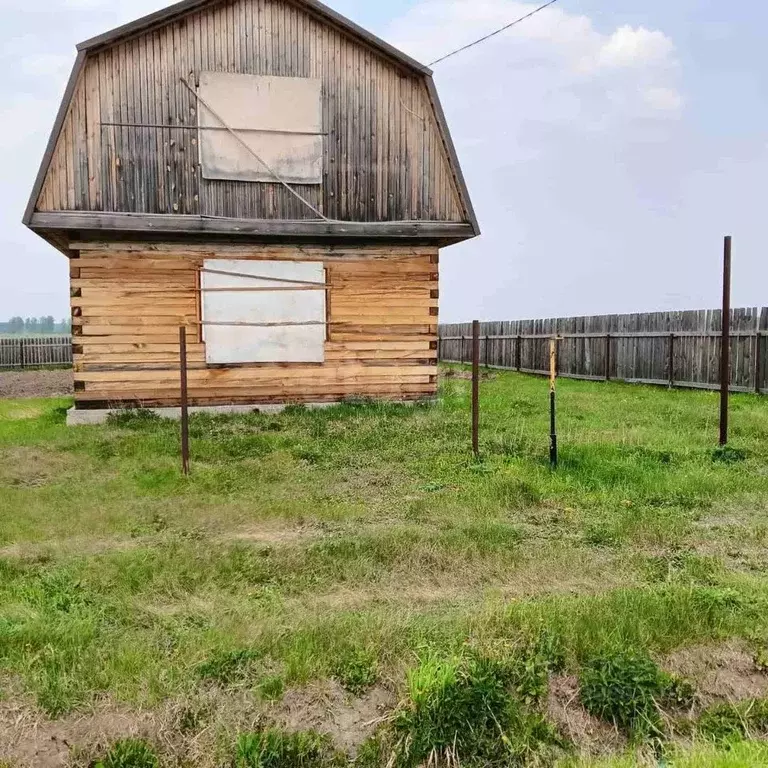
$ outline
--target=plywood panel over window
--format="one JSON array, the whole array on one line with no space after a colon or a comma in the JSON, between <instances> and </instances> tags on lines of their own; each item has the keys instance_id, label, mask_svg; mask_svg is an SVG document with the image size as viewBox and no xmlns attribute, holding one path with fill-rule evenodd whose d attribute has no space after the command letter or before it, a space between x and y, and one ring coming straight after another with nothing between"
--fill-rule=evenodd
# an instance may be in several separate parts
<instances>
[{"instance_id":1,"label":"plywood panel over window","mask_svg":"<svg viewBox=\"0 0 768 768\"><path fill-rule=\"evenodd\" d=\"M322 363L325 359L326 317L325 271L322 262L256 261L211 259L205 260L201 277L204 338L207 364L268 363Z\"/></svg>"},{"instance_id":2,"label":"plywood panel over window","mask_svg":"<svg viewBox=\"0 0 768 768\"><path fill-rule=\"evenodd\" d=\"M322 183L322 126L321 83L320 79L290 77L258 76L217 72L201 72L199 94L200 98L199 115L202 174L207 179L274 182L277 177L288 183L317 184ZM249 152L231 133L222 129L225 125L233 129L254 152Z\"/></svg>"}]
</instances>

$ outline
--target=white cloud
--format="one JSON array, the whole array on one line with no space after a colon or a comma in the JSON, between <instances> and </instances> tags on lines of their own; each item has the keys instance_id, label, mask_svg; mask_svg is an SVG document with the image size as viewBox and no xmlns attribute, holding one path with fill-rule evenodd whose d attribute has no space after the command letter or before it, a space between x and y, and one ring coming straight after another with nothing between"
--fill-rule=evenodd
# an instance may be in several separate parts
<instances>
[{"instance_id":1,"label":"white cloud","mask_svg":"<svg viewBox=\"0 0 768 768\"><path fill-rule=\"evenodd\" d=\"M652 291L642 269L645 256L630 260L627 255L643 241L638 231L649 232L682 204L680 175L691 151L681 141L684 99L680 91L681 73L673 41L664 31L622 25L602 31L590 19L556 6L545 10L520 25L435 66L435 76L484 233L482 238L452 249L444 264L443 316L447 320L476 316L502 318L547 312L566 314L578 307L590 313L630 305L619 296ZM422 0L393 25L388 38L419 59L427 62L532 10L536 5L508 0ZM459 256L463 252L477 264L469 277ZM595 289L613 281L621 287L604 295Z\"/></svg>"},{"instance_id":2,"label":"white cloud","mask_svg":"<svg viewBox=\"0 0 768 768\"><path fill-rule=\"evenodd\" d=\"M667 64L671 61L675 48L673 42L663 32L656 30L648 30L643 27L634 28L629 26L622 26L616 30L597 52L596 61L600 66L615 67L634 67L662 64Z\"/></svg>"},{"instance_id":3,"label":"white cloud","mask_svg":"<svg viewBox=\"0 0 768 768\"><path fill-rule=\"evenodd\" d=\"M51 77L58 81L66 77L73 66L74 56L55 54L42 54L22 56L18 61L19 71L26 75L43 78L46 77Z\"/></svg>"},{"instance_id":4,"label":"white cloud","mask_svg":"<svg viewBox=\"0 0 768 768\"><path fill-rule=\"evenodd\" d=\"M0 143L3 147L7 158L15 164L18 158L13 154L21 148L36 149L42 143L50 130L54 120L57 107L57 101L50 99L42 99L23 95L4 105L0 113ZM24 154L29 155L29 151Z\"/></svg>"},{"instance_id":5,"label":"white cloud","mask_svg":"<svg viewBox=\"0 0 768 768\"><path fill-rule=\"evenodd\" d=\"M653 87L644 90L644 98L647 104L652 108L661 112L677 113L682 108L683 104L682 96L675 88L665 87Z\"/></svg>"}]
</instances>

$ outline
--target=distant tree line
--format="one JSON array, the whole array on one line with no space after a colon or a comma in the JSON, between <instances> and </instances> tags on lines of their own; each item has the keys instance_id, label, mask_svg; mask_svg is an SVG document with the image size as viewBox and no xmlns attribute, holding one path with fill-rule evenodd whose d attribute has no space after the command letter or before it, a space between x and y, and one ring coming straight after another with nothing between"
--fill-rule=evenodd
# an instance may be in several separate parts
<instances>
[{"instance_id":1,"label":"distant tree line","mask_svg":"<svg viewBox=\"0 0 768 768\"><path fill-rule=\"evenodd\" d=\"M68 317L57 322L54 316L47 316L22 318L21 316L16 316L5 322L0 322L0 334L9 335L43 335L66 334L71 333L71 322Z\"/></svg>"}]
</instances>

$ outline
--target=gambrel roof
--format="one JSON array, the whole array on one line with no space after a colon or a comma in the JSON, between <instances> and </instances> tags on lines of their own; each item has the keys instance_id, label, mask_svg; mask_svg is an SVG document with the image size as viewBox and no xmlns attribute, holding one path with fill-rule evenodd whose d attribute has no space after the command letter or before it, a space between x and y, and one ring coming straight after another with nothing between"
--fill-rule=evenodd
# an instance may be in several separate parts
<instances>
[{"instance_id":1,"label":"gambrel roof","mask_svg":"<svg viewBox=\"0 0 768 768\"><path fill-rule=\"evenodd\" d=\"M275 0L289 5L344 34L400 70L403 74L422 81L425 92L424 103L431 109L436 135L447 164L446 182L456 191L456 216L423 216L405 219L392 216L387 220L357 219L343 221L344 227L316 226L315 231L329 237L336 235L352 237L402 237L436 239L452 242L479 235L479 228L430 69L316 0ZM145 218L168 218L169 211L128 211L121 209L66 207L55 209L42 209L38 206L69 115L88 62L112 48L153 33L187 16L218 6L224 6L237 0L184 0L176 4L83 42L77 46L78 53L23 220L25 224L42 233L50 233L60 228L87 231L92 223L95 229L117 228L129 231L142 213ZM209 218L237 220L236 231L245 234L250 227L251 234L289 234L289 226L273 228L250 226L243 219L226 214ZM201 231L226 232L226 224L186 222L184 215L174 215L176 231ZM303 220L298 228L303 236L311 237L314 231L311 224L320 225L324 222ZM147 225L162 233L164 224L154 221ZM291 222L281 221L284 226Z\"/></svg>"}]
</instances>

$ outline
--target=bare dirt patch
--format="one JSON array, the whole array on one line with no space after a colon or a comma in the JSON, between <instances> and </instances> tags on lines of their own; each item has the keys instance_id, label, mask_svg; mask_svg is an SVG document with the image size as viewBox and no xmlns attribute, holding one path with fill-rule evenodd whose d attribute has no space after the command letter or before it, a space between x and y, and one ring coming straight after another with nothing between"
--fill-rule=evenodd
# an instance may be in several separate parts
<instances>
[{"instance_id":1,"label":"bare dirt patch","mask_svg":"<svg viewBox=\"0 0 768 768\"><path fill-rule=\"evenodd\" d=\"M272 545L286 544L322 536L323 532L316 528L284 528L260 526L252 526L222 534L219 539L226 542L239 542Z\"/></svg>"},{"instance_id":2,"label":"bare dirt patch","mask_svg":"<svg viewBox=\"0 0 768 768\"><path fill-rule=\"evenodd\" d=\"M213 688L197 691L188 698L170 701L156 710L134 710L103 699L90 711L51 721L26 696L19 694L0 704L0 761L8 761L16 768L65 768L90 766L118 740L129 738L145 739L173 764L194 765L198 768L212 768L223 764L221 750L231 748L238 735L274 724L289 730L313 729L330 736L338 747L353 754L395 705L394 695L383 687L376 687L360 698L349 696L337 683L328 682L287 691L282 701L269 705L247 690L235 691Z\"/></svg>"},{"instance_id":3,"label":"bare dirt patch","mask_svg":"<svg viewBox=\"0 0 768 768\"><path fill-rule=\"evenodd\" d=\"M73 372L67 369L63 370L17 371L0 373L0 399L7 398L37 398L70 395L73 391Z\"/></svg>"},{"instance_id":4,"label":"bare dirt patch","mask_svg":"<svg viewBox=\"0 0 768 768\"><path fill-rule=\"evenodd\" d=\"M352 753L372 734L396 703L394 695L384 687L377 686L359 698L350 697L335 681L289 690L273 714L278 724L291 731L311 729L330 736L338 747Z\"/></svg>"},{"instance_id":5,"label":"bare dirt patch","mask_svg":"<svg viewBox=\"0 0 768 768\"><path fill-rule=\"evenodd\" d=\"M564 737L573 743L581 755L589 758L609 755L625 750L628 741L616 728L589 714L580 703L577 678L569 675L556 675L551 677L546 708L547 716L558 728Z\"/></svg>"},{"instance_id":6,"label":"bare dirt patch","mask_svg":"<svg viewBox=\"0 0 768 768\"><path fill-rule=\"evenodd\" d=\"M70 765L71 757L83 748L93 745L107 745L121 738L131 737L154 738L156 734L156 726L150 713L136 713L113 710L74 716L55 721L45 718L25 703L2 703L0 707L0 760L9 760L13 766L20 768L63 768Z\"/></svg>"},{"instance_id":7,"label":"bare dirt patch","mask_svg":"<svg viewBox=\"0 0 768 768\"><path fill-rule=\"evenodd\" d=\"M734 702L757 698L762 698L768 695L768 675L757 668L752 653L741 644L735 642L716 646L706 645L683 649L672 654L661 664L665 669L688 680L695 686L700 704L705 707L715 703Z\"/></svg>"},{"instance_id":8,"label":"bare dirt patch","mask_svg":"<svg viewBox=\"0 0 768 768\"><path fill-rule=\"evenodd\" d=\"M0 557L38 560L43 557L96 555L118 551L122 552L137 548L147 544L147 539L122 538L116 537L107 538L74 537L53 542L49 541L43 543L33 542L19 542L0 548Z\"/></svg>"}]
</instances>

